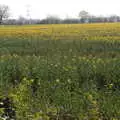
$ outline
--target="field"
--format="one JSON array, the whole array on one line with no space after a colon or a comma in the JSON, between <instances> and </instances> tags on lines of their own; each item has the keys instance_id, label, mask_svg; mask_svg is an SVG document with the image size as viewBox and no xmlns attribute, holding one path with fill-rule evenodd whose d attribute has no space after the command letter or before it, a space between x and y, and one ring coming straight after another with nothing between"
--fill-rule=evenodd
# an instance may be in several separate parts
<instances>
[{"instance_id":1,"label":"field","mask_svg":"<svg viewBox=\"0 0 120 120\"><path fill-rule=\"evenodd\" d=\"M11 102L10 104L12 117L16 117L16 120L120 120L120 23L100 23L98 24L76 24L44 25L4 26L0 26L0 100L3 99L9 98ZM0 116L4 115L7 109L3 108L0 111Z\"/></svg>"}]
</instances>

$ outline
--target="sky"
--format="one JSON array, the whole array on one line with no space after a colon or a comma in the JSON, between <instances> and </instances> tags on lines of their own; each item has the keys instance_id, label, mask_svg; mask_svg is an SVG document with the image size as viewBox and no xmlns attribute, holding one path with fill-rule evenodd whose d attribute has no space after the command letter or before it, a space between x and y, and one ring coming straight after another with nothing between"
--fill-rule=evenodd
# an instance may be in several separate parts
<instances>
[{"instance_id":1,"label":"sky","mask_svg":"<svg viewBox=\"0 0 120 120\"><path fill-rule=\"evenodd\" d=\"M81 10L85 10L94 15L101 15L105 16L108 15L112 15L117 14L115 15L120 15L120 0L0 0L0 4L4 4L9 6L10 8L11 18L18 18L19 16L28 17L28 12L26 11L29 11L29 16L31 16L31 18L40 19L42 19L48 16L49 15L59 16L60 18L64 18L68 17L73 18L77 18L79 13Z\"/></svg>"}]
</instances>

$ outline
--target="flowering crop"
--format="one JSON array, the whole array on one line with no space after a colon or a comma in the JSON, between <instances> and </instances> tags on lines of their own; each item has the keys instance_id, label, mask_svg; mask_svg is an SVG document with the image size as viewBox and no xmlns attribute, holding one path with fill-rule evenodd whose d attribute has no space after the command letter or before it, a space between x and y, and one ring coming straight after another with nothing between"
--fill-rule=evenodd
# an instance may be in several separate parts
<instances>
[{"instance_id":1,"label":"flowering crop","mask_svg":"<svg viewBox=\"0 0 120 120\"><path fill-rule=\"evenodd\" d=\"M71 25L71 24L51 25L42 25L20 26L16 26L0 27L0 37L7 37L24 38L37 37L38 39L53 40L82 40L80 39L89 40L119 40L120 32L119 34L120 28L120 24L118 23L111 23L113 24L107 23L103 23L105 24L77 24Z\"/></svg>"},{"instance_id":2,"label":"flowering crop","mask_svg":"<svg viewBox=\"0 0 120 120\"><path fill-rule=\"evenodd\" d=\"M83 119L92 120L104 120L102 119L111 120L119 120L120 112L119 108L120 104L120 96L119 98L120 85L120 27L119 23L114 23L110 24L107 23L103 24L78 24L70 25L72 24L54 25L37 25L15 26L8 26L0 27L0 98L9 97L12 101L15 107L16 114L16 118L19 120L23 119L28 120L36 120L40 119L47 120L85 120ZM0 110L0 117L4 111Z\"/></svg>"}]
</instances>

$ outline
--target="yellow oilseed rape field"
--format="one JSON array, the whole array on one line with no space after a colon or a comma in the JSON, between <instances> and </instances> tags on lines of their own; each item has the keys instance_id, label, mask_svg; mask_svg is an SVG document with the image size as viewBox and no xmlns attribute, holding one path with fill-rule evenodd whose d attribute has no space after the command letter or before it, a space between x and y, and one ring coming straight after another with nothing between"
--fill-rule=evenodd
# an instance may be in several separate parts
<instances>
[{"instance_id":1,"label":"yellow oilseed rape field","mask_svg":"<svg viewBox=\"0 0 120 120\"><path fill-rule=\"evenodd\" d=\"M96 24L62 24L40 25L2 26L0 26L0 120L7 116L9 120L120 120L120 23L98 23ZM6 104L4 101L8 101L7 107L2 107Z\"/></svg>"},{"instance_id":2,"label":"yellow oilseed rape field","mask_svg":"<svg viewBox=\"0 0 120 120\"><path fill-rule=\"evenodd\" d=\"M30 25L22 26L9 26L5 27L5 26L0 27L0 36L3 37L20 37L24 38L32 36L37 37L42 39L51 40L82 40L80 39L89 40L119 40L120 32L119 34L120 28L120 24L118 23L103 23L99 24L71 24L51 25L34 25L28 26Z\"/></svg>"}]
</instances>

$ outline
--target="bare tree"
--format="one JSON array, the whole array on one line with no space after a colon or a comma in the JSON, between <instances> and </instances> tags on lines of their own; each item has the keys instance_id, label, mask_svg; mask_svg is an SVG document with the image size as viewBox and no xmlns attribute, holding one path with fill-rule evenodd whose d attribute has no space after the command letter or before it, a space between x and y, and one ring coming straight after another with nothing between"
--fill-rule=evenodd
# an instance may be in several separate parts
<instances>
[{"instance_id":1,"label":"bare tree","mask_svg":"<svg viewBox=\"0 0 120 120\"><path fill-rule=\"evenodd\" d=\"M6 5L0 5L0 24L2 24L3 20L9 17L9 7Z\"/></svg>"},{"instance_id":2,"label":"bare tree","mask_svg":"<svg viewBox=\"0 0 120 120\"><path fill-rule=\"evenodd\" d=\"M22 16L19 16L18 20L17 18L17 24L22 25L26 24L27 23L27 19Z\"/></svg>"},{"instance_id":3,"label":"bare tree","mask_svg":"<svg viewBox=\"0 0 120 120\"><path fill-rule=\"evenodd\" d=\"M46 22L49 24L59 24L61 20L60 19L58 16L54 15L48 15L46 19Z\"/></svg>"},{"instance_id":4,"label":"bare tree","mask_svg":"<svg viewBox=\"0 0 120 120\"><path fill-rule=\"evenodd\" d=\"M82 10L81 12L80 10L79 16L81 20L81 22L85 23L83 22L89 22L88 19L90 16L88 12L84 10Z\"/></svg>"},{"instance_id":5,"label":"bare tree","mask_svg":"<svg viewBox=\"0 0 120 120\"><path fill-rule=\"evenodd\" d=\"M120 18L119 16L115 15L111 15L109 18L109 22L119 22Z\"/></svg>"}]
</instances>

